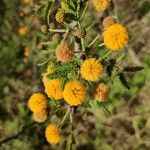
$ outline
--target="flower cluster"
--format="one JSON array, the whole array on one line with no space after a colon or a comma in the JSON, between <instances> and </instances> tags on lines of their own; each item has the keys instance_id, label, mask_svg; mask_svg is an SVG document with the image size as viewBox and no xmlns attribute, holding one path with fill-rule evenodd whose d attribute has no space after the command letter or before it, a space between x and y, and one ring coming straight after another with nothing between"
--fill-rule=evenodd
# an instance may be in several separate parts
<instances>
[{"instance_id":1,"label":"flower cluster","mask_svg":"<svg viewBox=\"0 0 150 150\"><path fill-rule=\"evenodd\" d=\"M88 5L83 5L77 1L72 1L70 5L70 1L62 0L56 8L58 8L58 10L55 9L52 13L55 17L53 22L49 22L49 18L47 21L46 28L43 33L51 32L49 35L53 34L51 43L46 42L48 46L47 50L49 55L48 60L44 65L46 64L47 69L45 73L43 74L42 79L44 87L44 91L47 97L40 93L36 93L31 96L28 102L29 109L33 112L33 119L37 122L43 122L48 119L47 112L47 107L50 106L50 109L53 109L51 102L60 107L62 107L62 113L66 107L69 108L70 114L70 123L72 123L73 119L71 119L72 109L79 106L90 107L92 102L104 104L109 97L109 88L107 82L110 81L111 77L113 74L113 69L116 67L116 72L119 70L118 76L122 73L119 67L116 66L116 62L117 57L113 59L113 55L109 57L113 51L117 51L123 49L128 43L129 37L128 32L125 26L118 22L115 16L108 16L103 20L102 25L103 25L102 34L98 33L90 42L83 42L85 41L91 26L87 28L83 27L81 21L86 11ZM62 120L59 125L49 124L46 128L45 132L45 136L48 142L52 144L56 144L60 142L62 138L61 128L66 118L67 121L68 109ZM98 12L102 13L110 6L111 0L91 0L94 7ZM90 2L87 1L82 1L86 4ZM99 37L103 38L100 42ZM47 99L50 99L49 105ZM52 45L50 49L48 45ZM94 44L97 42L100 44ZM60 113L59 113L58 117L60 117ZM103 47L101 50L101 45ZM57 117L57 111L56 114Z\"/></svg>"}]
</instances>

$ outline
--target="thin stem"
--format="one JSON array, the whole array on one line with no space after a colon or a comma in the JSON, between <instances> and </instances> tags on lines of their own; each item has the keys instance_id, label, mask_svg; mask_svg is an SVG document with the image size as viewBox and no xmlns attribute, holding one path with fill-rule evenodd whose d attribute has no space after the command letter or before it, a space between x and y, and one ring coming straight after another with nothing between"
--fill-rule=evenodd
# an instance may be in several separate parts
<instances>
[{"instance_id":1,"label":"thin stem","mask_svg":"<svg viewBox=\"0 0 150 150\"><path fill-rule=\"evenodd\" d=\"M109 50L101 59L102 60L108 57L108 56L113 52Z\"/></svg>"},{"instance_id":2,"label":"thin stem","mask_svg":"<svg viewBox=\"0 0 150 150\"><path fill-rule=\"evenodd\" d=\"M91 47L98 39L100 35L98 34L94 39L88 46L89 47Z\"/></svg>"},{"instance_id":3,"label":"thin stem","mask_svg":"<svg viewBox=\"0 0 150 150\"><path fill-rule=\"evenodd\" d=\"M81 15L79 19L80 20L81 20L85 13L87 9L89 2L87 2Z\"/></svg>"},{"instance_id":4,"label":"thin stem","mask_svg":"<svg viewBox=\"0 0 150 150\"><path fill-rule=\"evenodd\" d=\"M101 47L105 45L105 44L106 43L102 43L97 46Z\"/></svg>"},{"instance_id":5,"label":"thin stem","mask_svg":"<svg viewBox=\"0 0 150 150\"><path fill-rule=\"evenodd\" d=\"M85 51L84 40L85 39L81 38L81 43L82 51Z\"/></svg>"},{"instance_id":6,"label":"thin stem","mask_svg":"<svg viewBox=\"0 0 150 150\"><path fill-rule=\"evenodd\" d=\"M66 38L69 32L69 29L67 29L65 34L64 35L63 40L62 40L63 42Z\"/></svg>"},{"instance_id":7,"label":"thin stem","mask_svg":"<svg viewBox=\"0 0 150 150\"><path fill-rule=\"evenodd\" d=\"M59 125L60 129L68 116L70 111L69 107L68 107L66 112L62 120Z\"/></svg>"},{"instance_id":8,"label":"thin stem","mask_svg":"<svg viewBox=\"0 0 150 150\"><path fill-rule=\"evenodd\" d=\"M59 32L60 33L67 32L67 30L63 29L49 29L50 32Z\"/></svg>"}]
</instances>

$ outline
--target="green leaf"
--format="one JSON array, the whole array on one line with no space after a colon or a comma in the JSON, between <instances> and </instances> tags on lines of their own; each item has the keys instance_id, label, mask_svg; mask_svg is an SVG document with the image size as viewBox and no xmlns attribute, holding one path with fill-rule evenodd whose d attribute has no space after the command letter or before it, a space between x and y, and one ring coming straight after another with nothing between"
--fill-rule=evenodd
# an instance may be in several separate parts
<instances>
[{"instance_id":1,"label":"green leaf","mask_svg":"<svg viewBox=\"0 0 150 150\"><path fill-rule=\"evenodd\" d=\"M106 72L109 77L113 76L112 75L112 71L113 73L114 66L116 63L116 59L111 59L110 58L109 63L106 67Z\"/></svg>"},{"instance_id":2,"label":"green leaf","mask_svg":"<svg viewBox=\"0 0 150 150\"><path fill-rule=\"evenodd\" d=\"M135 72L140 71L144 69L144 67L140 66L137 66L133 67L125 67L123 70L123 71L128 72Z\"/></svg>"},{"instance_id":3,"label":"green leaf","mask_svg":"<svg viewBox=\"0 0 150 150\"><path fill-rule=\"evenodd\" d=\"M72 150L73 139L73 135L71 134L70 134L67 139L67 144L65 150Z\"/></svg>"},{"instance_id":4,"label":"green leaf","mask_svg":"<svg viewBox=\"0 0 150 150\"><path fill-rule=\"evenodd\" d=\"M117 75L119 75L119 79L124 87L126 87L129 91L130 88L127 81L126 80L126 79L123 73L122 72Z\"/></svg>"}]
</instances>

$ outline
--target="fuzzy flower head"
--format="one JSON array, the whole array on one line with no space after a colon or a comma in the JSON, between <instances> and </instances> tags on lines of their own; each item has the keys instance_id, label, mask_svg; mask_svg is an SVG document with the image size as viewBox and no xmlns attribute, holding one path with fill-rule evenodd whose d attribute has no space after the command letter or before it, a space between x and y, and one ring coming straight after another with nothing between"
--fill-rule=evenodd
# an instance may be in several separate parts
<instances>
[{"instance_id":1,"label":"fuzzy flower head","mask_svg":"<svg viewBox=\"0 0 150 150\"><path fill-rule=\"evenodd\" d=\"M33 114L33 118L35 122L42 123L47 120L47 112L45 110L41 112L34 112Z\"/></svg>"},{"instance_id":2,"label":"fuzzy flower head","mask_svg":"<svg viewBox=\"0 0 150 150\"><path fill-rule=\"evenodd\" d=\"M81 75L85 80L90 81L95 81L99 80L103 72L103 67L99 61L94 58L90 58L86 60L85 60L81 66L80 71Z\"/></svg>"},{"instance_id":3,"label":"fuzzy flower head","mask_svg":"<svg viewBox=\"0 0 150 150\"><path fill-rule=\"evenodd\" d=\"M74 106L81 105L85 100L86 94L86 90L84 86L78 81L69 81L65 86L63 93L64 99L70 106Z\"/></svg>"},{"instance_id":4,"label":"fuzzy flower head","mask_svg":"<svg viewBox=\"0 0 150 150\"><path fill-rule=\"evenodd\" d=\"M61 140L61 130L55 125L52 124L48 125L45 131L45 136L47 140L50 144L58 144Z\"/></svg>"},{"instance_id":5,"label":"fuzzy flower head","mask_svg":"<svg viewBox=\"0 0 150 150\"><path fill-rule=\"evenodd\" d=\"M96 10L99 11L104 11L108 8L109 4L109 1L111 0L92 0L93 5Z\"/></svg>"},{"instance_id":6,"label":"fuzzy flower head","mask_svg":"<svg viewBox=\"0 0 150 150\"><path fill-rule=\"evenodd\" d=\"M57 46L55 53L56 51L56 54L57 60L62 61L60 62L65 63L71 60L74 54L74 52L69 46L66 42L61 42L58 47Z\"/></svg>"},{"instance_id":7,"label":"fuzzy flower head","mask_svg":"<svg viewBox=\"0 0 150 150\"><path fill-rule=\"evenodd\" d=\"M96 87L96 88L94 92L94 97L96 100L102 102L100 101L105 101L107 99L109 92L108 86L103 83L102 83L100 84Z\"/></svg>"},{"instance_id":8,"label":"fuzzy flower head","mask_svg":"<svg viewBox=\"0 0 150 150\"><path fill-rule=\"evenodd\" d=\"M64 12L60 10L56 13L55 18L58 23L62 23L64 20Z\"/></svg>"},{"instance_id":9,"label":"fuzzy flower head","mask_svg":"<svg viewBox=\"0 0 150 150\"><path fill-rule=\"evenodd\" d=\"M105 18L104 17L103 24L103 25L105 29L116 23L116 20L114 16L109 16Z\"/></svg>"},{"instance_id":10,"label":"fuzzy flower head","mask_svg":"<svg viewBox=\"0 0 150 150\"><path fill-rule=\"evenodd\" d=\"M37 93L33 94L30 98L28 102L28 106L31 111L34 112L41 112L47 108L48 102L47 104L47 99L45 95L41 93Z\"/></svg>"},{"instance_id":11,"label":"fuzzy flower head","mask_svg":"<svg viewBox=\"0 0 150 150\"><path fill-rule=\"evenodd\" d=\"M18 30L18 33L23 36L27 34L28 30L29 29L25 26L20 26Z\"/></svg>"},{"instance_id":12,"label":"fuzzy flower head","mask_svg":"<svg viewBox=\"0 0 150 150\"><path fill-rule=\"evenodd\" d=\"M129 38L127 30L123 25L119 24L114 24L107 28L108 29L104 31L103 35L105 46L110 49L114 51L116 51L123 48L128 42Z\"/></svg>"},{"instance_id":13,"label":"fuzzy flower head","mask_svg":"<svg viewBox=\"0 0 150 150\"><path fill-rule=\"evenodd\" d=\"M50 79L52 80L46 79L48 80L45 80L44 84L45 88L45 92L48 96L48 97L52 98L56 100L59 100L63 98L61 87L61 80L59 79Z\"/></svg>"}]
</instances>

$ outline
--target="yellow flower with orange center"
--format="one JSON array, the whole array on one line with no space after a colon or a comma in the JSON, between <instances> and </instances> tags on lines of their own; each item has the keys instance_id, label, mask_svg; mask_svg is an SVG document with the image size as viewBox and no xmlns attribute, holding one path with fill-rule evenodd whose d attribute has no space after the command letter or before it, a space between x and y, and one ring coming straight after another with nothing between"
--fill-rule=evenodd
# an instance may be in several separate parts
<instances>
[{"instance_id":1,"label":"yellow flower with orange center","mask_svg":"<svg viewBox=\"0 0 150 150\"><path fill-rule=\"evenodd\" d=\"M61 140L62 139L61 135L61 131L57 126L53 124L49 124L46 129L45 132L45 136L47 140L50 144L58 144Z\"/></svg>"},{"instance_id":2,"label":"yellow flower with orange center","mask_svg":"<svg viewBox=\"0 0 150 150\"><path fill-rule=\"evenodd\" d=\"M113 51L116 51L125 47L125 46L128 42L129 38L127 30L123 25L119 24L114 24L112 25L105 30L103 34L104 42L105 46Z\"/></svg>"},{"instance_id":3,"label":"yellow flower with orange center","mask_svg":"<svg viewBox=\"0 0 150 150\"><path fill-rule=\"evenodd\" d=\"M82 77L86 80L91 81L95 81L99 80L102 75L103 71L103 67L102 65L97 59L93 58L88 58L90 59L85 60L81 66L80 71Z\"/></svg>"},{"instance_id":4,"label":"yellow flower with orange center","mask_svg":"<svg viewBox=\"0 0 150 150\"><path fill-rule=\"evenodd\" d=\"M84 86L78 81L69 81L65 86L63 93L64 100L71 106L75 106L80 105L85 101L86 95L86 90Z\"/></svg>"},{"instance_id":5,"label":"yellow flower with orange center","mask_svg":"<svg viewBox=\"0 0 150 150\"><path fill-rule=\"evenodd\" d=\"M36 93L34 94L29 98L28 102L28 106L31 111L36 112L41 112L47 108L48 104L47 99L45 95L41 93Z\"/></svg>"}]
</instances>

